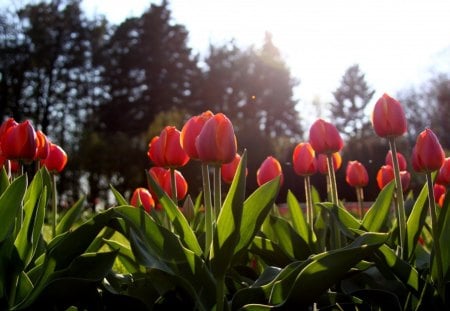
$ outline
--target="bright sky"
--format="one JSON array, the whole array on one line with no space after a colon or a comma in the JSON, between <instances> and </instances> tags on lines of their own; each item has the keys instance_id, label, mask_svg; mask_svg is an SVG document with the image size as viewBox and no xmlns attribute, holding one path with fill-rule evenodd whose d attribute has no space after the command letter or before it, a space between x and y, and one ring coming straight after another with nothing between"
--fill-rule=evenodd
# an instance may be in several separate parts
<instances>
[{"instance_id":1,"label":"bright sky","mask_svg":"<svg viewBox=\"0 0 450 311\"><path fill-rule=\"evenodd\" d=\"M170 0L174 22L185 25L190 35L190 46L203 55L210 43L217 44L235 38L237 43L244 46L252 45L261 46L265 31L271 32L275 44L280 50L294 77L300 79L300 85L296 93L303 103L310 103L317 97L326 103L332 99L331 93L339 86L341 78L348 67L357 63L366 76L369 85L377 91L375 98L386 92L393 96L401 90L413 85L417 85L429 78L432 72L450 72L450 1L438 0L379 0L375 1L353 0L276 0ZM125 17L138 16L149 7L151 1L139 0L84 0L83 5L85 11L105 15L112 23L120 23ZM152 1L158 4L162 1Z\"/></svg>"}]
</instances>

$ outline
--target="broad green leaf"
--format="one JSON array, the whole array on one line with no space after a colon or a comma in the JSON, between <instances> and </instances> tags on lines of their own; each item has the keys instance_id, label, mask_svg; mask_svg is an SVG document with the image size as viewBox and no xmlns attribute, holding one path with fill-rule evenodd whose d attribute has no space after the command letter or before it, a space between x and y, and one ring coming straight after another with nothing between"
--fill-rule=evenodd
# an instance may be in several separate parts
<instances>
[{"instance_id":1,"label":"broad green leaf","mask_svg":"<svg viewBox=\"0 0 450 311\"><path fill-rule=\"evenodd\" d=\"M9 180L5 167L3 167L0 171L0 195L5 191L10 184Z\"/></svg>"},{"instance_id":2,"label":"broad green leaf","mask_svg":"<svg viewBox=\"0 0 450 311\"><path fill-rule=\"evenodd\" d=\"M33 287L33 285L27 274L23 271L19 274L16 290L16 295L14 299L14 301L22 301L28 294L28 293L32 291Z\"/></svg>"},{"instance_id":3,"label":"broad green leaf","mask_svg":"<svg viewBox=\"0 0 450 311\"><path fill-rule=\"evenodd\" d=\"M254 241L250 244L249 251L258 256L268 265L273 266L285 266L291 262L292 262L292 258L286 255L280 247L275 243L271 240L259 236L255 236Z\"/></svg>"},{"instance_id":4,"label":"broad green leaf","mask_svg":"<svg viewBox=\"0 0 450 311\"><path fill-rule=\"evenodd\" d=\"M175 231L180 237L181 241L185 244L185 246L195 253L197 256L201 256L203 252L193 231L183 214L172 200L173 199L169 198L159 185L147 171L147 179L151 188L154 190L158 198L158 199L167 215Z\"/></svg>"},{"instance_id":5,"label":"broad green leaf","mask_svg":"<svg viewBox=\"0 0 450 311\"><path fill-rule=\"evenodd\" d=\"M113 250L117 251L117 258L123 266L127 271L129 273L133 273L142 272L140 266L137 262L130 248L119 242L114 240L106 240L105 243Z\"/></svg>"},{"instance_id":6,"label":"broad green leaf","mask_svg":"<svg viewBox=\"0 0 450 311\"><path fill-rule=\"evenodd\" d=\"M450 214L448 210L450 207L450 195L446 195L445 200L439 214L439 239L438 243L440 244L441 255L443 268L443 272L444 282L450 281L450 244L449 240L450 234ZM435 265L435 259L436 253L433 257L433 268Z\"/></svg>"},{"instance_id":7,"label":"broad green leaf","mask_svg":"<svg viewBox=\"0 0 450 311\"><path fill-rule=\"evenodd\" d=\"M308 243L311 250L315 250L317 241L315 234L308 225L306 221L301 207L298 201L291 191L289 189L287 197L287 203L290 213L293 227L298 234L299 234L302 239Z\"/></svg>"},{"instance_id":8,"label":"broad green leaf","mask_svg":"<svg viewBox=\"0 0 450 311\"><path fill-rule=\"evenodd\" d=\"M383 188L377 197L374 203L365 215L362 221L362 226L368 231L375 232L379 232L382 228L386 221L390 213L392 200L395 187L395 183L392 181Z\"/></svg>"},{"instance_id":9,"label":"broad green leaf","mask_svg":"<svg viewBox=\"0 0 450 311\"><path fill-rule=\"evenodd\" d=\"M20 210L22 206L22 202L26 189L26 176L22 175L14 180L6 190L4 191L0 197L0 217L2 225L0 227L0 243L3 242L12 231L15 224L16 217Z\"/></svg>"},{"instance_id":10,"label":"broad green leaf","mask_svg":"<svg viewBox=\"0 0 450 311\"><path fill-rule=\"evenodd\" d=\"M334 204L329 202L325 202L323 203L319 203L317 204L326 211L335 219L336 219L340 229L343 233L352 238L354 238L354 230L358 230L361 228L361 224L359 220L352 215L351 213L341 206L334 208Z\"/></svg>"},{"instance_id":11,"label":"broad green leaf","mask_svg":"<svg viewBox=\"0 0 450 311\"><path fill-rule=\"evenodd\" d=\"M425 222L427 211L428 204L427 203L428 194L428 190L427 185L424 185L413 206L411 213L408 218L407 223L407 244L408 258L411 259L414 254L418 239L422 231L423 226Z\"/></svg>"},{"instance_id":12,"label":"broad green leaf","mask_svg":"<svg viewBox=\"0 0 450 311\"><path fill-rule=\"evenodd\" d=\"M117 201L119 206L123 205L127 205L129 204L127 200L121 195L119 191L117 191L111 184L110 186L111 190L113 193L113 194Z\"/></svg>"},{"instance_id":13,"label":"broad green leaf","mask_svg":"<svg viewBox=\"0 0 450 311\"><path fill-rule=\"evenodd\" d=\"M83 210L85 199L84 195L74 204L73 204L61 218L58 223L56 229L56 234L58 235L69 230L75 223L80 217Z\"/></svg>"}]
</instances>

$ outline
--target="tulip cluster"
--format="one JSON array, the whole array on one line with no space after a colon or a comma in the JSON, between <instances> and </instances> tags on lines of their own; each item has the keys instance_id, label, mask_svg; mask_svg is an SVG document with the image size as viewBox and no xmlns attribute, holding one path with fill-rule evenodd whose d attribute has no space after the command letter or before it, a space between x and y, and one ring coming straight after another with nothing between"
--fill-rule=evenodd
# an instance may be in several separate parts
<instances>
[{"instance_id":1,"label":"tulip cluster","mask_svg":"<svg viewBox=\"0 0 450 311\"><path fill-rule=\"evenodd\" d=\"M393 163L392 152L389 150L385 158L385 165L381 166L378 172L376 177L377 183L379 188L382 189L390 182L395 179L394 172ZM411 174L407 170L407 161L402 153L397 152L397 157L400 170L400 174L402 189L405 193L409 187L411 178Z\"/></svg>"}]
</instances>

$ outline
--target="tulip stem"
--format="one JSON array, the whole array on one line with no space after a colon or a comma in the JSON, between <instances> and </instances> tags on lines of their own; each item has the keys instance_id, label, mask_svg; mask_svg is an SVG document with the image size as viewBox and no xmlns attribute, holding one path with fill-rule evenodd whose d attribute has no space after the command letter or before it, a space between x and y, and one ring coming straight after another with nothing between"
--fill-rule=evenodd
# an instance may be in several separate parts
<instances>
[{"instance_id":1,"label":"tulip stem","mask_svg":"<svg viewBox=\"0 0 450 311\"><path fill-rule=\"evenodd\" d=\"M428 195L429 207L432 225L433 246L435 254L434 255L436 259L437 271L438 274L436 282L437 281L438 292L442 295L443 276L444 278L443 271L443 266L440 245L439 233L438 224L436 213L436 207L434 195L433 182L432 177L430 172L426 172L426 179L428 187Z\"/></svg>"},{"instance_id":2,"label":"tulip stem","mask_svg":"<svg viewBox=\"0 0 450 311\"><path fill-rule=\"evenodd\" d=\"M53 213L52 232L52 237L54 238L56 235L57 215L57 195L56 178L55 174L51 174L52 192L52 205Z\"/></svg>"},{"instance_id":3,"label":"tulip stem","mask_svg":"<svg viewBox=\"0 0 450 311\"><path fill-rule=\"evenodd\" d=\"M215 165L214 166L214 206L216 221L220 212L221 206L221 166L217 164Z\"/></svg>"},{"instance_id":4,"label":"tulip stem","mask_svg":"<svg viewBox=\"0 0 450 311\"><path fill-rule=\"evenodd\" d=\"M312 234L314 231L314 216L313 211L312 196L311 191L310 176L304 176L305 193L307 218L307 221L310 227Z\"/></svg>"},{"instance_id":5,"label":"tulip stem","mask_svg":"<svg viewBox=\"0 0 450 311\"><path fill-rule=\"evenodd\" d=\"M364 195L363 188L361 187L356 187L355 190L356 190L356 194L358 203L359 211L359 215L360 219L363 219L364 214L363 207Z\"/></svg>"},{"instance_id":6,"label":"tulip stem","mask_svg":"<svg viewBox=\"0 0 450 311\"><path fill-rule=\"evenodd\" d=\"M176 178L175 173L175 169L171 167L170 170L170 180L172 196L172 199L175 204L178 205L177 195Z\"/></svg>"},{"instance_id":7,"label":"tulip stem","mask_svg":"<svg viewBox=\"0 0 450 311\"><path fill-rule=\"evenodd\" d=\"M205 216L205 246L204 253L205 259L209 252L211 246L213 235L213 212L211 198L211 193L209 175L208 165L206 163L202 163L202 172L203 188L204 194Z\"/></svg>"},{"instance_id":8,"label":"tulip stem","mask_svg":"<svg viewBox=\"0 0 450 311\"><path fill-rule=\"evenodd\" d=\"M338 197L336 181L335 173L334 168L333 157L331 153L328 153L327 156L328 176L329 174L332 203L334 204L334 205L333 209L337 209L339 201L338 202ZM335 220L331 222L332 234L334 237L334 248L338 249L339 248L341 247L341 241L340 232L338 226L337 219L335 219Z\"/></svg>"},{"instance_id":9,"label":"tulip stem","mask_svg":"<svg viewBox=\"0 0 450 311\"><path fill-rule=\"evenodd\" d=\"M406 249L407 244L406 243L407 233L406 220L406 216L404 204L403 192L397 155L396 145L395 141L395 137L389 137L389 143L390 147L392 156L392 160L394 172L396 191L396 198L397 196L396 204L398 221L399 231L400 257L405 260L407 260L408 252Z\"/></svg>"}]
</instances>

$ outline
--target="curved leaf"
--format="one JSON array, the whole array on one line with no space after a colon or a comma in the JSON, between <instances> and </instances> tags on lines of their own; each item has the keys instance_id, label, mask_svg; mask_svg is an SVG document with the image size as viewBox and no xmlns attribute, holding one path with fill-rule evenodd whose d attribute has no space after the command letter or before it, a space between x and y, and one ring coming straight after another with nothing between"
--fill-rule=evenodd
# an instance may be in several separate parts
<instances>
[{"instance_id":1,"label":"curved leaf","mask_svg":"<svg viewBox=\"0 0 450 311\"><path fill-rule=\"evenodd\" d=\"M80 217L83 210L85 199L84 195L74 204L73 204L61 218L58 223L56 229L56 234L58 235L69 230Z\"/></svg>"},{"instance_id":2,"label":"curved leaf","mask_svg":"<svg viewBox=\"0 0 450 311\"><path fill-rule=\"evenodd\" d=\"M395 183L392 181L383 188L377 197L374 203L365 215L362 221L362 226L368 231L375 232L379 232L382 228L386 221L390 213L392 200L395 187Z\"/></svg>"},{"instance_id":3,"label":"curved leaf","mask_svg":"<svg viewBox=\"0 0 450 311\"><path fill-rule=\"evenodd\" d=\"M287 202L288 208L290 212L293 227L303 240L308 242L310 250L316 249L317 238L315 234L308 225L306 221L301 207L297 199L289 189L287 197Z\"/></svg>"},{"instance_id":4,"label":"curved leaf","mask_svg":"<svg viewBox=\"0 0 450 311\"><path fill-rule=\"evenodd\" d=\"M0 227L0 243L4 241L12 231L15 224L16 217L21 209L22 207L22 202L26 189L26 176L22 175L14 180L2 194L0 197L0 217L2 224Z\"/></svg>"}]
</instances>

